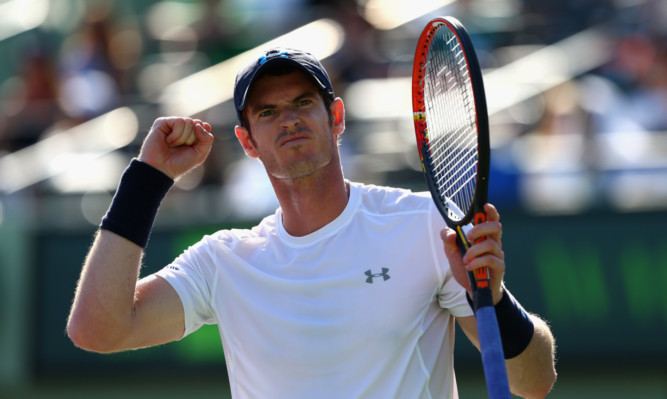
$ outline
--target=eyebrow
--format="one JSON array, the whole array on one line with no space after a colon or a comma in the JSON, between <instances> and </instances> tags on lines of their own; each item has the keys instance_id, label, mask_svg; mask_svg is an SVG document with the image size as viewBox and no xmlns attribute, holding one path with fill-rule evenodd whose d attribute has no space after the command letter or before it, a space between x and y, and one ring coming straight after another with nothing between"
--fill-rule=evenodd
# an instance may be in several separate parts
<instances>
[{"instance_id":1,"label":"eyebrow","mask_svg":"<svg viewBox=\"0 0 667 399\"><path fill-rule=\"evenodd\" d=\"M259 103L255 105L250 104L247 108L251 112L257 112L261 110L272 109L278 108L276 104L268 103ZM291 99L290 102L293 103L297 102L305 98L317 97L318 93L317 91L307 90Z\"/></svg>"}]
</instances>

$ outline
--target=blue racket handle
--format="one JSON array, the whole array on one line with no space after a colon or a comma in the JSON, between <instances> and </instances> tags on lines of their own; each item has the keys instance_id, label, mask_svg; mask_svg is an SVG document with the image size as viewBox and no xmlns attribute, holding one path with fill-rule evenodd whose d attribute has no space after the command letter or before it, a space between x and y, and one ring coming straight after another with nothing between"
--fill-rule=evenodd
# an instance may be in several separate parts
<instances>
[{"instance_id":1,"label":"blue racket handle","mask_svg":"<svg viewBox=\"0 0 667 399\"><path fill-rule=\"evenodd\" d=\"M511 395L508 380L500 334L494 307L492 306L482 306L475 312L478 329L478 335L483 366L489 399L511 399Z\"/></svg>"}]
</instances>

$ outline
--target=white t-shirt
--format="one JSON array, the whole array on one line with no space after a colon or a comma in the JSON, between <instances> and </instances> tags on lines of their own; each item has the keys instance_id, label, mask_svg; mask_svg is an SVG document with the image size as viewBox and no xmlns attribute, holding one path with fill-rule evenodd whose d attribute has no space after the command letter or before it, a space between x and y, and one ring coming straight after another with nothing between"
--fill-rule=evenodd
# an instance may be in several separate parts
<instances>
[{"instance_id":1,"label":"white t-shirt","mask_svg":"<svg viewBox=\"0 0 667 399\"><path fill-rule=\"evenodd\" d=\"M457 398L453 366L454 328L453 316L469 316L473 314L465 298L465 292L451 274L438 232L445 226L428 193L416 194L406 190L351 183L349 203L339 217L318 231L303 237L290 236L283 228L281 209L250 230L224 230L205 237L158 273L174 287L184 304L186 336L205 324L218 324L224 350L232 394L235 399L258 398L294 399L333 398L349 399L356 398Z\"/></svg>"}]
</instances>

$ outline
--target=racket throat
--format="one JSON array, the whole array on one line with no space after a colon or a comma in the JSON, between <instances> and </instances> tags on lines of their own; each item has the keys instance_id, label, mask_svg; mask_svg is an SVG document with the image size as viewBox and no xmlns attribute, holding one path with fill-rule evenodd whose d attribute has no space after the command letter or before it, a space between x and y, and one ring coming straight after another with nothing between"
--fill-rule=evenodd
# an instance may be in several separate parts
<instances>
[{"instance_id":1,"label":"racket throat","mask_svg":"<svg viewBox=\"0 0 667 399\"><path fill-rule=\"evenodd\" d=\"M470 246L470 244L467 239L464 231L463 230L462 226L458 225L460 226L456 226L456 230L457 236L456 242L459 248L459 250L462 256L467 252Z\"/></svg>"}]
</instances>

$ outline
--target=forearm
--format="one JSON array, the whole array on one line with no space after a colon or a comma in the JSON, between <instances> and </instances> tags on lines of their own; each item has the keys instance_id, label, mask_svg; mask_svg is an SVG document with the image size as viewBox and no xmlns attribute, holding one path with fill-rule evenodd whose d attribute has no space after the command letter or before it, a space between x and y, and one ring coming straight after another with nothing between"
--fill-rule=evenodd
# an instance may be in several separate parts
<instances>
[{"instance_id":1,"label":"forearm","mask_svg":"<svg viewBox=\"0 0 667 399\"><path fill-rule=\"evenodd\" d=\"M538 317L534 315L530 315L534 325L534 331L532 339L524 351L516 357L506 360L506 364L510 386L513 393L525 398L544 398L550 391L556 379L555 360L555 342L552 334L547 324Z\"/></svg>"},{"instance_id":2,"label":"forearm","mask_svg":"<svg viewBox=\"0 0 667 399\"><path fill-rule=\"evenodd\" d=\"M542 398L546 396L555 382L556 374L554 365L555 351L555 345L553 336L547 324L537 316L525 312L521 306L505 288L502 301L496 304L495 309L503 342L503 348L506 358L506 365L510 388L513 393L525 398ZM479 343L476 322L474 317L457 319L463 330L476 347L479 348Z\"/></svg>"},{"instance_id":3,"label":"forearm","mask_svg":"<svg viewBox=\"0 0 667 399\"><path fill-rule=\"evenodd\" d=\"M162 200L174 183L175 179L205 161L214 140L210 124L188 118L170 117L156 119L144 142L138 159L132 160L122 176L116 193L85 261L77 287L67 327L67 331L73 342L84 349L100 352L109 352L159 344L175 340L182 336L184 325L182 305L176 291L163 279L151 275L138 282L143 249L147 245L155 218Z\"/></svg>"},{"instance_id":4,"label":"forearm","mask_svg":"<svg viewBox=\"0 0 667 399\"><path fill-rule=\"evenodd\" d=\"M131 328L134 312L134 301L136 288L143 251L141 247L116 234L104 229L100 229L87 256L76 291L68 323L67 330L73 342L84 349L101 352L113 351Z\"/></svg>"},{"instance_id":5,"label":"forearm","mask_svg":"<svg viewBox=\"0 0 667 399\"><path fill-rule=\"evenodd\" d=\"M173 183L171 179L147 164L133 160L123 174L118 189L106 214L85 262L77 289L68 325L68 332L74 343L85 349L102 352L123 349L123 344L131 335L133 321L135 317L135 300L141 260L144 248L148 241L156 213L162 200Z\"/></svg>"}]
</instances>

